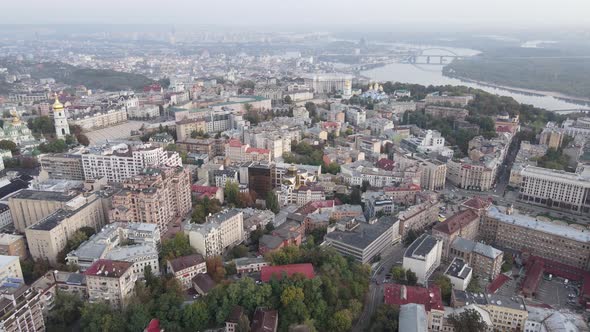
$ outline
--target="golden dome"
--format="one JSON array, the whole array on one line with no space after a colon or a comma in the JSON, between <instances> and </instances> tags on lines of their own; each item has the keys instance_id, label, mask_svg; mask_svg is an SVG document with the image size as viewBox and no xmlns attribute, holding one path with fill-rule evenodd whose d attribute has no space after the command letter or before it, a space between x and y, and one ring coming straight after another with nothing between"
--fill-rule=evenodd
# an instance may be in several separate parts
<instances>
[{"instance_id":1,"label":"golden dome","mask_svg":"<svg viewBox=\"0 0 590 332\"><path fill-rule=\"evenodd\" d=\"M62 103L60 102L58 97L56 93L55 100L55 101L52 107L53 107L53 110L59 110L64 109L64 107Z\"/></svg>"}]
</instances>

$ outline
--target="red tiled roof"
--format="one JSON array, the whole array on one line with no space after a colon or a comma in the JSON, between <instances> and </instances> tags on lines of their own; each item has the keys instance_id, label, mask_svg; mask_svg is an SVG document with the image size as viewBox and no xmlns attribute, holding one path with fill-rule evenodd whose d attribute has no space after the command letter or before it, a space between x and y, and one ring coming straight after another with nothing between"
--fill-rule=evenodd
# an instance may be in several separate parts
<instances>
[{"instance_id":1,"label":"red tiled roof","mask_svg":"<svg viewBox=\"0 0 590 332\"><path fill-rule=\"evenodd\" d=\"M504 274L499 274L487 287L486 289L488 293L494 293L506 282L511 279L511 278L507 276Z\"/></svg>"},{"instance_id":2,"label":"red tiled roof","mask_svg":"<svg viewBox=\"0 0 590 332\"><path fill-rule=\"evenodd\" d=\"M332 207L336 205L340 205L340 202L336 200L325 200L321 201L313 201L306 204L299 208L296 212L298 213L305 214L305 215L313 212L321 208L323 208Z\"/></svg>"},{"instance_id":3,"label":"red tiled roof","mask_svg":"<svg viewBox=\"0 0 590 332\"><path fill-rule=\"evenodd\" d=\"M285 274L289 277L295 274L302 274L305 278L310 279L314 278L315 276L313 265L309 263L305 263L303 264L296 264L273 266L268 266L262 267L261 274L261 280L264 282L268 282L273 276L278 279L282 279L283 275Z\"/></svg>"},{"instance_id":4,"label":"red tiled roof","mask_svg":"<svg viewBox=\"0 0 590 332\"><path fill-rule=\"evenodd\" d=\"M487 209L492 203L492 199L490 198L485 198L481 196L476 196L464 202L461 204L467 207L479 210L480 209Z\"/></svg>"},{"instance_id":5,"label":"red tiled roof","mask_svg":"<svg viewBox=\"0 0 590 332\"><path fill-rule=\"evenodd\" d=\"M152 319L145 330L145 332L159 332L161 331L160 326L160 324L158 319Z\"/></svg>"},{"instance_id":6,"label":"red tiled roof","mask_svg":"<svg viewBox=\"0 0 590 332\"><path fill-rule=\"evenodd\" d=\"M257 148L249 147L246 149L246 153L254 153L265 154L269 154L270 152L270 150L261 148Z\"/></svg>"},{"instance_id":7,"label":"red tiled roof","mask_svg":"<svg viewBox=\"0 0 590 332\"><path fill-rule=\"evenodd\" d=\"M444 221L445 222L437 223L434 227L435 230L448 234L452 234L467 226L472 222L476 222L479 218L478 214L472 210L465 210L455 214Z\"/></svg>"},{"instance_id":8,"label":"red tiled roof","mask_svg":"<svg viewBox=\"0 0 590 332\"><path fill-rule=\"evenodd\" d=\"M338 127L338 123L336 122L323 122L322 125L323 128L327 128L331 127L336 128Z\"/></svg>"},{"instance_id":9,"label":"red tiled roof","mask_svg":"<svg viewBox=\"0 0 590 332\"><path fill-rule=\"evenodd\" d=\"M84 273L87 276L100 276L118 278L122 276L134 263L123 261L119 261L103 259L99 259L92 264Z\"/></svg>"},{"instance_id":10,"label":"red tiled roof","mask_svg":"<svg viewBox=\"0 0 590 332\"><path fill-rule=\"evenodd\" d=\"M501 132L512 133L513 131L513 129L511 127L507 126L497 126L496 128L496 132Z\"/></svg>"},{"instance_id":11,"label":"red tiled roof","mask_svg":"<svg viewBox=\"0 0 590 332\"><path fill-rule=\"evenodd\" d=\"M243 144L239 141L241 140L235 139L230 139L228 143L230 147L241 147L242 145Z\"/></svg>"},{"instance_id":12,"label":"red tiled roof","mask_svg":"<svg viewBox=\"0 0 590 332\"><path fill-rule=\"evenodd\" d=\"M391 305L402 305L410 303L422 304L428 312L432 310L444 310L440 289L438 286L431 286L427 288L415 286L408 286L397 284L386 284L384 287L384 303Z\"/></svg>"},{"instance_id":13,"label":"red tiled roof","mask_svg":"<svg viewBox=\"0 0 590 332\"><path fill-rule=\"evenodd\" d=\"M376 167L389 171L392 171L394 168L394 161L389 159L383 158L376 162Z\"/></svg>"}]
</instances>

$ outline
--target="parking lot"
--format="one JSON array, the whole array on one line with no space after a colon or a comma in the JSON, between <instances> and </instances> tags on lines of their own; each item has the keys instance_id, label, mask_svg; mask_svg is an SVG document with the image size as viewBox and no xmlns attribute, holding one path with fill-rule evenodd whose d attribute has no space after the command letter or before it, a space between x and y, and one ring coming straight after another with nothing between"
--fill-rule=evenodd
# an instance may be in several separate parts
<instances>
[{"instance_id":1,"label":"parking lot","mask_svg":"<svg viewBox=\"0 0 590 332\"><path fill-rule=\"evenodd\" d=\"M563 279L559 278L554 278L551 281L542 279L534 298L536 301L544 303L556 308L574 308L577 304L577 295L578 293L575 287L571 284L565 285ZM575 295L575 298L569 295Z\"/></svg>"}]
</instances>

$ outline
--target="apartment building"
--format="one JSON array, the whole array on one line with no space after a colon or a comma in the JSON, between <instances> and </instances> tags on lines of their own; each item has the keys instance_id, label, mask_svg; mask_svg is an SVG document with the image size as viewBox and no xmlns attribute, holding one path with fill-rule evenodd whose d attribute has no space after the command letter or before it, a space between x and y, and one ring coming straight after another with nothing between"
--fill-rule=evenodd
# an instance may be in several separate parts
<instances>
[{"instance_id":1,"label":"apartment building","mask_svg":"<svg viewBox=\"0 0 590 332\"><path fill-rule=\"evenodd\" d=\"M2 229L10 225L14 224L10 210L9 206L5 204L0 203L0 229Z\"/></svg>"},{"instance_id":2,"label":"apartment building","mask_svg":"<svg viewBox=\"0 0 590 332\"><path fill-rule=\"evenodd\" d=\"M590 169L582 168L575 173L571 173L563 171L547 169L533 166L527 166L522 169L520 173L522 180L518 199L526 203L570 211L576 213L586 213L590 212Z\"/></svg>"},{"instance_id":3,"label":"apartment building","mask_svg":"<svg viewBox=\"0 0 590 332\"><path fill-rule=\"evenodd\" d=\"M329 227L324 239L327 245L332 247L342 255L349 256L362 263L371 263L374 257L382 253L388 248L400 240L398 228L400 223L389 215L378 219L370 223L360 222L350 218L346 218Z\"/></svg>"},{"instance_id":4,"label":"apartment building","mask_svg":"<svg viewBox=\"0 0 590 332\"><path fill-rule=\"evenodd\" d=\"M0 331L13 332L34 332L45 331L44 319L40 299L40 294L34 289L23 284L17 284L13 285L4 285L0 286Z\"/></svg>"},{"instance_id":5,"label":"apartment building","mask_svg":"<svg viewBox=\"0 0 590 332\"><path fill-rule=\"evenodd\" d=\"M59 154L49 154L41 155L38 159L42 170L46 171L50 179L71 180L84 181L84 172L82 164L82 155L78 154L73 154L61 153Z\"/></svg>"},{"instance_id":6,"label":"apartment building","mask_svg":"<svg viewBox=\"0 0 590 332\"><path fill-rule=\"evenodd\" d=\"M311 74L304 77L304 81L306 86L310 88L317 94L326 94L336 92L345 92L346 86L351 84L353 78L351 75L337 74Z\"/></svg>"},{"instance_id":7,"label":"apartment building","mask_svg":"<svg viewBox=\"0 0 590 332\"><path fill-rule=\"evenodd\" d=\"M65 192L43 191L25 189L8 198L8 204L14 225L15 229L20 233L24 233L26 228L37 223L48 215L65 206L69 202L73 200L81 194L74 191Z\"/></svg>"},{"instance_id":8,"label":"apartment building","mask_svg":"<svg viewBox=\"0 0 590 332\"><path fill-rule=\"evenodd\" d=\"M195 255L184 256L176 258L172 260L167 260L167 271L172 274L179 282L184 290L186 290L192 287L192 281L198 274L207 273L206 262L202 255L198 254L193 254Z\"/></svg>"},{"instance_id":9,"label":"apartment building","mask_svg":"<svg viewBox=\"0 0 590 332\"><path fill-rule=\"evenodd\" d=\"M271 159L270 150L266 149L250 147L248 144L242 144L239 140L235 139L231 139L226 143L225 148L225 154L228 163L257 162L263 162L270 163Z\"/></svg>"},{"instance_id":10,"label":"apartment building","mask_svg":"<svg viewBox=\"0 0 590 332\"><path fill-rule=\"evenodd\" d=\"M564 136L564 129L560 128L553 122L548 122L546 126L540 134L539 139L539 145L545 145L550 148L558 149L561 145L563 141Z\"/></svg>"},{"instance_id":11,"label":"apartment building","mask_svg":"<svg viewBox=\"0 0 590 332\"><path fill-rule=\"evenodd\" d=\"M474 190L487 191L493 188L498 165L494 164L490 164L491 167L480 162L474 162L466 158L458 161L450 160L447 165L448 169L447 178L450 182L460 188Z\"/></svg>"},{"instance_id":12,"label":"apartment building","mask_svg":"<svg viewBox=\"0 0 590 332\"><path fill-rule=\"evenodd\" d=\"M188 139L193 138L192 135L193 132L202 133L207 133L207 126L205 120L191 119L183 119L183 120L176 122L176 127L177 137L178 141L185 141Z\"/></svg>"},{"instance_id":13,"label":"apartment building","mask_svg":"<svg viewBox=\"0 0 590 332\"><path fill-rule=\"evenodd\" d=\"M160 241L160 233L158 228L155 224L135 223L124 223L116 222L104 226L100 232L92 236L76 249L68 253L65 260L69 264L76 264L82 272L87 269L96 261L100 259L118 260L123 261L132 262L134 273L139 279L143 279L145 267L149 265L154 276L159 274L158 249Z\"/></svg>"},{"instance_id":14,"label":"apartment building","mask_svg":"<svg viewBox=\"0 0 590 332\"><path fill-rule=\"evenodd\" d=\"M158 225L161 235L166 232L170 223L179 218L183 217L191 211L191 178L188 169L180 167L173 168L145 169L140 173L123 181L123 189L112 196L112 209L110 213L111 221L121 221L138 222Z\"/></svg>"},{"instance_id":15,"label":"apartment building","mask_svg":"<svg viewBox=\"0 0 590 332\"><path fill-rule=\"evenodd\" d=\"M525 323L528 317L528 314L524 300L518 296L514 296L510 297L497 294L490 294L484 293L477 294L459 290L452 289L451 302L453 308L463 307L469 304L474 304L488 312L491 320L494 331L524 331Z\"/></svg>"},{"instance_id":16,"label":"apartment building","mask_svg":"<svg viewBox=\"0 0 590 332\"><path fill-rule=\"evenodd\" d=\"M100 229L107 221L104 211L101 198L95 194L91 194L87 196L81 195L69 202L62 208L50 214L35 224L29 227L25 231L26 237L31 255L35 259L47 260L50 264L56 264L58 253L65 248L68 240L76 231L83 227L90 227L96 230Z\"/></svg>"},{"instance_id":17,"label":"apartment building","mask_svg":"<svg viewBox=\"0 0 590 332\"><path fill-rule=\"evenodd\" d=\"M403 262L403 268L415 272L418 279L418 283L425 284L429 277L440 264L442 255L442 241L428 234L422 234L408 247L404 253Z\"/></svg>"},{"instance_id":18,"label":"apartment building","mask_svg":"<svg viewBox=\"0 0 590 332\"><path fill-rule=\"evenodd\" d=\"M458 257L462 259L470 265L473 269L474 274L491 281L495 279L501 272L501 268L503 261L503 252L489 245L471 240L458 237L451 244L448 256L448 260Z\"/></svg>"},{"instance_id":19,"label":"apartment building","mask_svg":"<svg viewBox=\"0 0 590 332\"><path fill-rule=\"evenodd\" d=\"M26 246L26 242L24 236L20 235L1 233L0 236L0 255L15 256L19 257L21 259L26 259L28 255Z\"/></svg>"},{"instance_id":20,"label":"apartment building","mask_svg":"<svg viewBox=\"0 0 590 332\"><path fill-rule=\"evenodd\" d=\"M83 114L77 116L73 116L68 122L72 125L76 125L80 126L84 130L90 130L108 127L122 123L127 121L128 117L127 112L124 108L114 108Z\"/></svg>"},{"instance_id":21,"label":"apartment building","mask_svg":"<svg viewBox=\"0 0 590 332\"><path fill-rule=\"evenodd\" d=\"M109 303L114 309L121 309L125 307L134 293L135 283L137 279L133 272L132 267L133 263L124 261L104 260L102 259L95 262L90 268L85 271L88 293L88 299L90 303L105 301Z\"/></svg>"},{"instance_id":22,"label":"apartment building","mask_svg":"<svg viewBox=\"0 0 590 332\"><path fill-rule=\"evenodd\" d=\"M445 188L447 173L447 164L438 160L434 159L421 159L419 165L421 169L421 173L420 186L425 190L441 190Z\"/></svg>"},{"instance_id":23,"label":"apartment building","mask_svg":"<svg viewBox=\"0 0 590 332\"><path fill-rule=\"evenodd\" d=\"M193 224L189 223L184 225L184 231L189 237L190 245L205 257L209 257L223 254L225 250L232 246L239 244L244 240L243 219L243 213L235 209L228 209L209 217L204 224Z\"/></svg>"},{"instance_id":24,"label":"apartment building","mask_svg":"<svg viewBox=\"0 0 590 332\"><path fill-rule=\"evenodd\" d=\"M588 269L590 265L590 236L588 232L564 225L538 220L533 217L521 214L511 208L493 206L488 210L487 215L483 217L480 227L480 237L486 242L510 249L529 253L550 260L558 262L582 269Z\"/></svg>"},{"instance_id":25,"label":"apartment building","mask_svg":"<svg viewBox=\"0 0 590 332\"><path fill-rule=\"evenodd\" d=\"M432 230L432 235L436 237L442 241L442 253L443 257L447 257L449 253L450 245L458 236L466 239L473 240L477 237L480 217L474 210L465 210L459 212L448 218L444 221L435 225Z\"/></svg>"},{"instance_id":26,"label":"apartment building","mask_svg":"<svg viewBox=\"0 0 590 332\"><path fill-rule=\"evenodd\" d=\"M182 166L182 162L180 156L177 152L171 152L165 151L160 147L156 147L149 144L141 144L133 146L123 143L120 144L110 145L89 149L89 153L82 155L82 161L85 180L98 179L106 177L109 182L121 182L131 177L140 173L144 168L155 167L171 167Z\"/></svg>"},{"instance_id":27,"label":"apartment building","mask_svg":"<svg viewBox=\"0 0 590 332\"><path fill-rule=\"evenodd\" d=\"M384 194L392 198L394 204L400 204L405 206L414 205L416 202L416 198L417 194L421 192L421 187L415 184L411 184L406 186L404 185L397 187L383 187L382 190Z\"/></svg>"},{"instance_id":28,"label":"apartment building","mask_svg":"<svg viewBox=\"0 0 590 332\"><path fill-rule=\"evenodd\" d=\"M404 239L409 230L420 231L437 222L439 211L439 203L435 200L429 200L412 206L398 214L398 218L400 221L400 234Z\"/></svg>"},{"instance_id":29,"label":"apartment building","mask_svg":"<svg viewBox=\"0 0 590 332\"><path fill-rule=\"evenodd\" d=\"M13 283L17 282L22 283L24 282L23 279L22 269L21 268L19 258L18 256L10 256L0 255L0 284L8 282Z\"/></svg>"}]
</instances>

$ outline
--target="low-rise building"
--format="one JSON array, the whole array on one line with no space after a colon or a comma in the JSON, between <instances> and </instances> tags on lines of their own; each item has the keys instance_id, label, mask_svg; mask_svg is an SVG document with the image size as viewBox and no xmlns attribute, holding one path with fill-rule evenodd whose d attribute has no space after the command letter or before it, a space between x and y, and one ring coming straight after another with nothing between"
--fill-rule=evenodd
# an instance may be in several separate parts
<instances>
[{"instance_id":1,"label":"low-rise building","mask_svg":"<svg viewBox=\"0 0 590 332\"><path fill-rule=\"evenodd\" d=\"M339 221L328 229L324 239L326 244L336 249L340 254L352 257L363 264L371 262L376 256L381 254L388 248L400 241L399 230L399 222L390 216L384 216L369 223L363 222L359 222L354 219L348 218Z\"/></svg>"},{"instance_id":2,"label":"low-rise building","mask_svg":"<svg viewBox=\"0 0 590 332\"><path fill-rule=\"evenodd\" d=\"M403 268L415 272L418 279L418 283L425 284L430 276L440 264L442 251L442 242L429 234L422 234L405 251L403 259Z\"/></svg>"},{"instance_id":3,"label":"low-rise building","mask_svg":"<svg viewBox=\"0 0 590 332\"><path fill-rule=\"evenodd\" d=\"M452 292L451 303L454 308L465 306L469 304L474 304L483 309L489 312L494 330L503 331L524 331L525 323L527 319L528 315L525 302L518 296L504 296L497 294L490 294L484 293L477 294L454 289Z\"/></svg>"},{"instance_id":4,"label":"low-rise building","mask_svg":"<svg viewBox=\"0 0 590 332\"><path fill-rule=\"evenodd\" d=\"M384 284L384 303L393 306L398 307L409 304L416 304L423 305L426 312L427 317L426 324L427 322L428 331L442 331L444 311L440 288L437 286L431 286L427 288L415 286L408 286L397 284Z\"/></svg>"},{"instance_id":5,"label":"low-rise building","mask_svg":"<svg viewBox=\"0 0 590 332\"><path fill-rule=\"evenodd\" d=\"M17 256L10 256L0 255L0 284L8 282L13 283L24 283L23 276L20 264L19 257Z\"/></svg>"},{"instance_id":6,"label":"low-rise building","mask_svg":"<svg viewBox=\"0 0 590 332\"><path fill-rule=\"evenodd\" d=\"M444 274L449 277L450 280L454 289L466 290L472 278L472 269L463 259L459 258L454 258L450 265L448 267Z\"/></svg>"},{"instance_id":7,"label":"low-rise building","mask_svg":"<svg viewBox=\"0 0 590 332\"><path fill-rule=\"evenodd\" d=\"M92 303L105 301L110 304L113 308L118 309L124 308L128 304L129 300L134 294L135 284L137 280L132 268L133 263L121 261L105 260L102 259L95 262L90 268L85 271L89 300Z\"/></svg>"},{"instance_id":8,"label":"low-rise building","mask_svg":"<svg viewBox=\"0 0 590 332\"><path fill-rule=\"evenodd\" d=\"M458 257L462 259L473 268L473 272L474 274L491 281L495 279L501 272L501 268L503 261L503 252L491 246L479 242L475 242L471 240L458 237L451 244L448 259L452 259Z\"/></svg>"},{"instance_id":9,"label":"low-rise building","mask_svg":"<svg viewBox=\"0 0 590 332\"><path fill-rule=\"evenodd\" d=\"M262 258L249 258L245 257L243 258L234 259L233 263L234 262L236 266L237 273L239 274L255 272L260 272L263 267L271 265Z\"/></svg>"},{"instance_id":10,"label":"low-rise building","mask_svg":"<svg viewBox=\"0 0 590 332\"><path fill-rule=\"evenodd\" d=\"M278 331L278 310L269 310L261 308L257 308L254 313L250 331L253 332L274 332Z\"/></svg>"},{"instance_id":11,"label":"low-rise building","mask_svg":"<svg viewBox=\"0 0 590 332\"><path fill-rule=\"evenodd\" d=\"M207 273L207 269L205 260L202 255L198 254L194 254L192 255L179 257L172 260L167 260L167 269L169 273L173 274L175 278L179 281L183 289L188 289L192 287L192 282L193 278L199 274L203 273Z\"/></svg>"},{"instance_id":12,"label":"low-rise building","mask_svg":"<svg viewBox=\"0 0 590 332\"><path fill-rule=\"evenodd\" d=\"M424 304L408 303L400 306L399 313L399 322L398 329L399 331L416 332L428 332L428 317L425 308Z\"/></svg>"}]
</instances>

